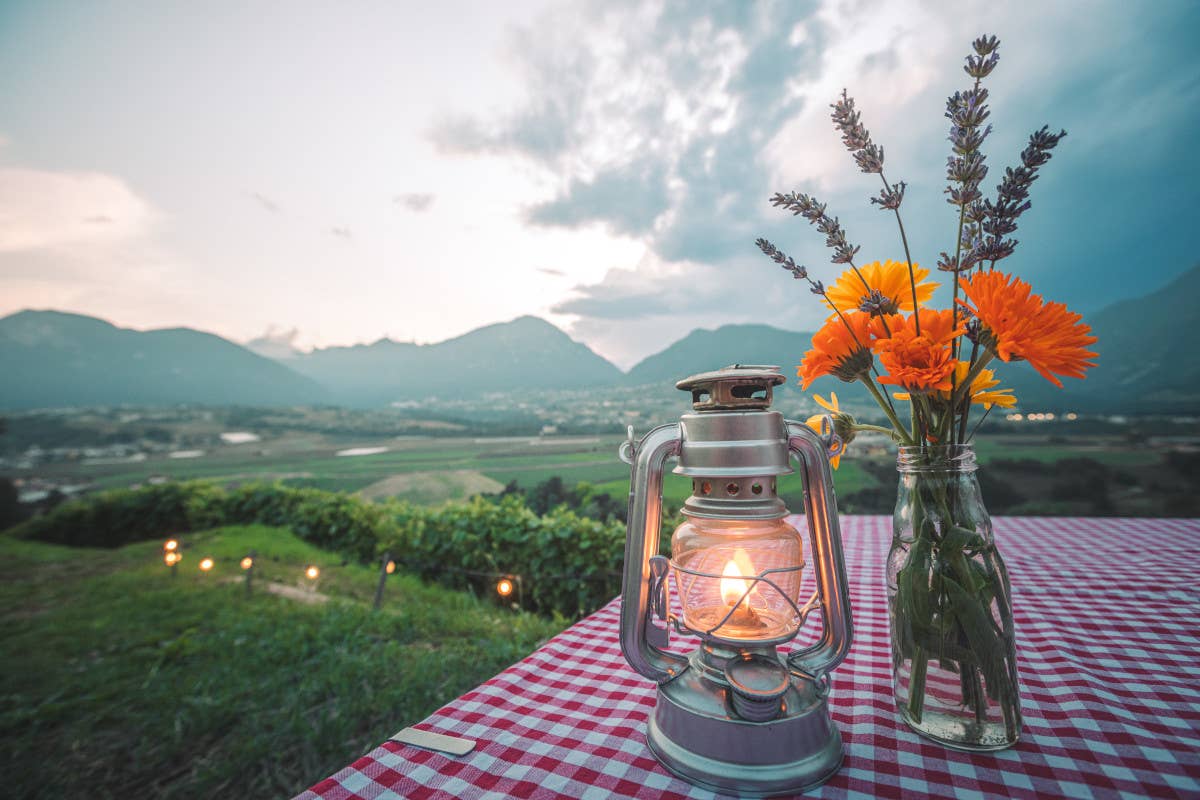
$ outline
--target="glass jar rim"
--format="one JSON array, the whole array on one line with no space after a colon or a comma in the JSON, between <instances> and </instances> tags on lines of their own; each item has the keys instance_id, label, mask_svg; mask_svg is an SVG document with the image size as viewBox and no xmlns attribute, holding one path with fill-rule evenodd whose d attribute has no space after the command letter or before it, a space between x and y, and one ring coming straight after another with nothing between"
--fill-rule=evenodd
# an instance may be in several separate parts
<instances>
[{"instance_id":1,"label":"glass jar rim","mask_svg":"<svg viewBox=\"0 0 1200 800\"><path fill-rule=\"evenodd\" d=\"M938 445L927 445L921 446L902 446L897 449L897 469L901 474L914 473L965 473L974 472L977 468L975 452L972 444Z\"/></svg>"}]
</instances>

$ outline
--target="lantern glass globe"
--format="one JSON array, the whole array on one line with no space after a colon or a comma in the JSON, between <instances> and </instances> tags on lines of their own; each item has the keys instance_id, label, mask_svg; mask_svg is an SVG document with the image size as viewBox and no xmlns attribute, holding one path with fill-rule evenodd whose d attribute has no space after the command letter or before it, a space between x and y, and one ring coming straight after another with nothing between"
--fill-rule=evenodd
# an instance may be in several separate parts
<instances>
[{"instance_id":1,"label":"lantern glass globe","mask_svg":"<svg viewBox=\"0 0 1200 800\"><path fill-rule=\"evenodd\" d=\"M683 611L683 624L696 633L724 641L742 643L782 641L795 636L801 623L798 612L803 562L803 541L798 531L784 520L728 520L708 519L688 516L672 537L674 575Z\"/></svg>"}]
</instances>

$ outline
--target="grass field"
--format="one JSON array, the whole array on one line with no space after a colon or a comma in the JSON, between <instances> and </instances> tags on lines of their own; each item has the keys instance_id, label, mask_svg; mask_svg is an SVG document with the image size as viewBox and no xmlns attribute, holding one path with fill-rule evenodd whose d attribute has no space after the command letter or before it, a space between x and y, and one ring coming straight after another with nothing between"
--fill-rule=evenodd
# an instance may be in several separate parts
<instances>
[{"instance_id":1,"label":"grass field","mask_svg":"<svg viewBox=\"0 0 1200 800\"><path fill-rule=\"evenodd\" d=\"M390 578L382 613L368 610L378 574L303 543L286 530L253 526L221 529L188 535L178 576L172 578L162 564L159 541L112 550L69 549L0 537L0 634L6 653L0 673L0 767L6 797L289 797L356 758L388 736L509 666L566 624L515 612L483 599L431 587L398 573ZM328 596L329 602L306 604L262 591L268 581ZM251 549L257 550L256 593L247 597L237 562ZM319 582L310 588L302 576L308 563L321 567ZM195 568L204 555L216 561L206 575Z\"/></svg>"}]
</instances>

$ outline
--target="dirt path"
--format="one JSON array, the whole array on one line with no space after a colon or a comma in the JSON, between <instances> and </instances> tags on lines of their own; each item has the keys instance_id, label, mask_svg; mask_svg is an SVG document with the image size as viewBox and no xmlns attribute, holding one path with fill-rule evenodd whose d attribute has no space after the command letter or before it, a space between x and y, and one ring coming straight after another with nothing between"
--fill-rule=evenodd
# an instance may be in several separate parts
<instances>
[{"instance_id":1,"label":"dirt path","mask_svg":"<svg viewBox=\"0 0 1200 800\"><path fill-rule=\"evenodd\" d=\"M320 604L330 601L330 596L315 591L276 582L255 580L253 584L253 590L264 590L272 594L308 604ZM243 578L231 578L226 582L242 582Z\"/></svg>"}]
</instances>

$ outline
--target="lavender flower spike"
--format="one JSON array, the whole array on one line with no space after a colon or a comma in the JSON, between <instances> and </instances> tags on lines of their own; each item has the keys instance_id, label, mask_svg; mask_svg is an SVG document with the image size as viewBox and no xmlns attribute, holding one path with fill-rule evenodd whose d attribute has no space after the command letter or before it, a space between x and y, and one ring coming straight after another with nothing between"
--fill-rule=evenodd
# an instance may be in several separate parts
<instances>
[{"instance_id":1,"label":"lavender flower spike","mask_svg":"<svg viewBox=\"0 0 1200 800\"><path fill-rule=\"evenodd\" d=\"M854 100L848 96L847 91L843 89L841 99L830 106L833 110L831 117L836 127L842 134L843 142L853 155L863 173L881 173L883 168L884 151L872 141L869 133L861 122L860 113L855 109Z\"/></svg>"},{"instance_id":2,"label":"lavender flower spike","mask_svg":"<svg viewBox=\"0 0 1200 800\"><path fill-rule=\"evenodd\" d=\"M879 196L870 198L870 203L879 205L884 210L895 210L899 208L902 202L906 187L906 183L902 181L888 188L881 189Z\"/></svg>"},{"instance_id":3,"label":"lavender flower spike","mask_svg":"<svg viewBox=\"0 0 1200 800\"><path fill-rule=\"evenodd\" d=\"M789 194L776 193L770 200L771 204L793 212L793 214L802 216L826 235L826 243L834 252L832 263L851 263L860 248L852 245L847 241L845 233L836 217L829 217L825 210L827 205L818 202L809 195L794 192Z\"/></svg>"},{"instance_id":4,"label":"lavender flower spike","mask_svg":"<svg viewBox=\"0 0 1200 800\"><path fill-rule=\"evenodd\" d=\"M1003 179L997 187L998 195L996 201L984 200L981 205L984 218L981 223L982 230L988 235L977 247L979 260L988 260L994 263L1012 254L1018 241L1004 238L1017 230L1017 219L1032 206L1028 199L1031 184L1038 178L1037 170L1050 160L1052 150L1066 134L1065 129L1056 134L1050 133L1047 125L1030 135L1028 146L1021 153L1021 165L1014 168L1007 168Z\"/></svg>"},{"instance_id":5,"label":"lavender flower spike","mask_svg":"<svg viewBox=\"0 0 1200 800\"><path fill-rule=\"evenodd\" d=\"M762 252L774 261L792 273L794 278L799 279L807 279L808 275L806 268L796 264L792 258L776 248L772 243L764 238L760 238L756 240L756 244Z\"/></svg>"}]
</instances>

